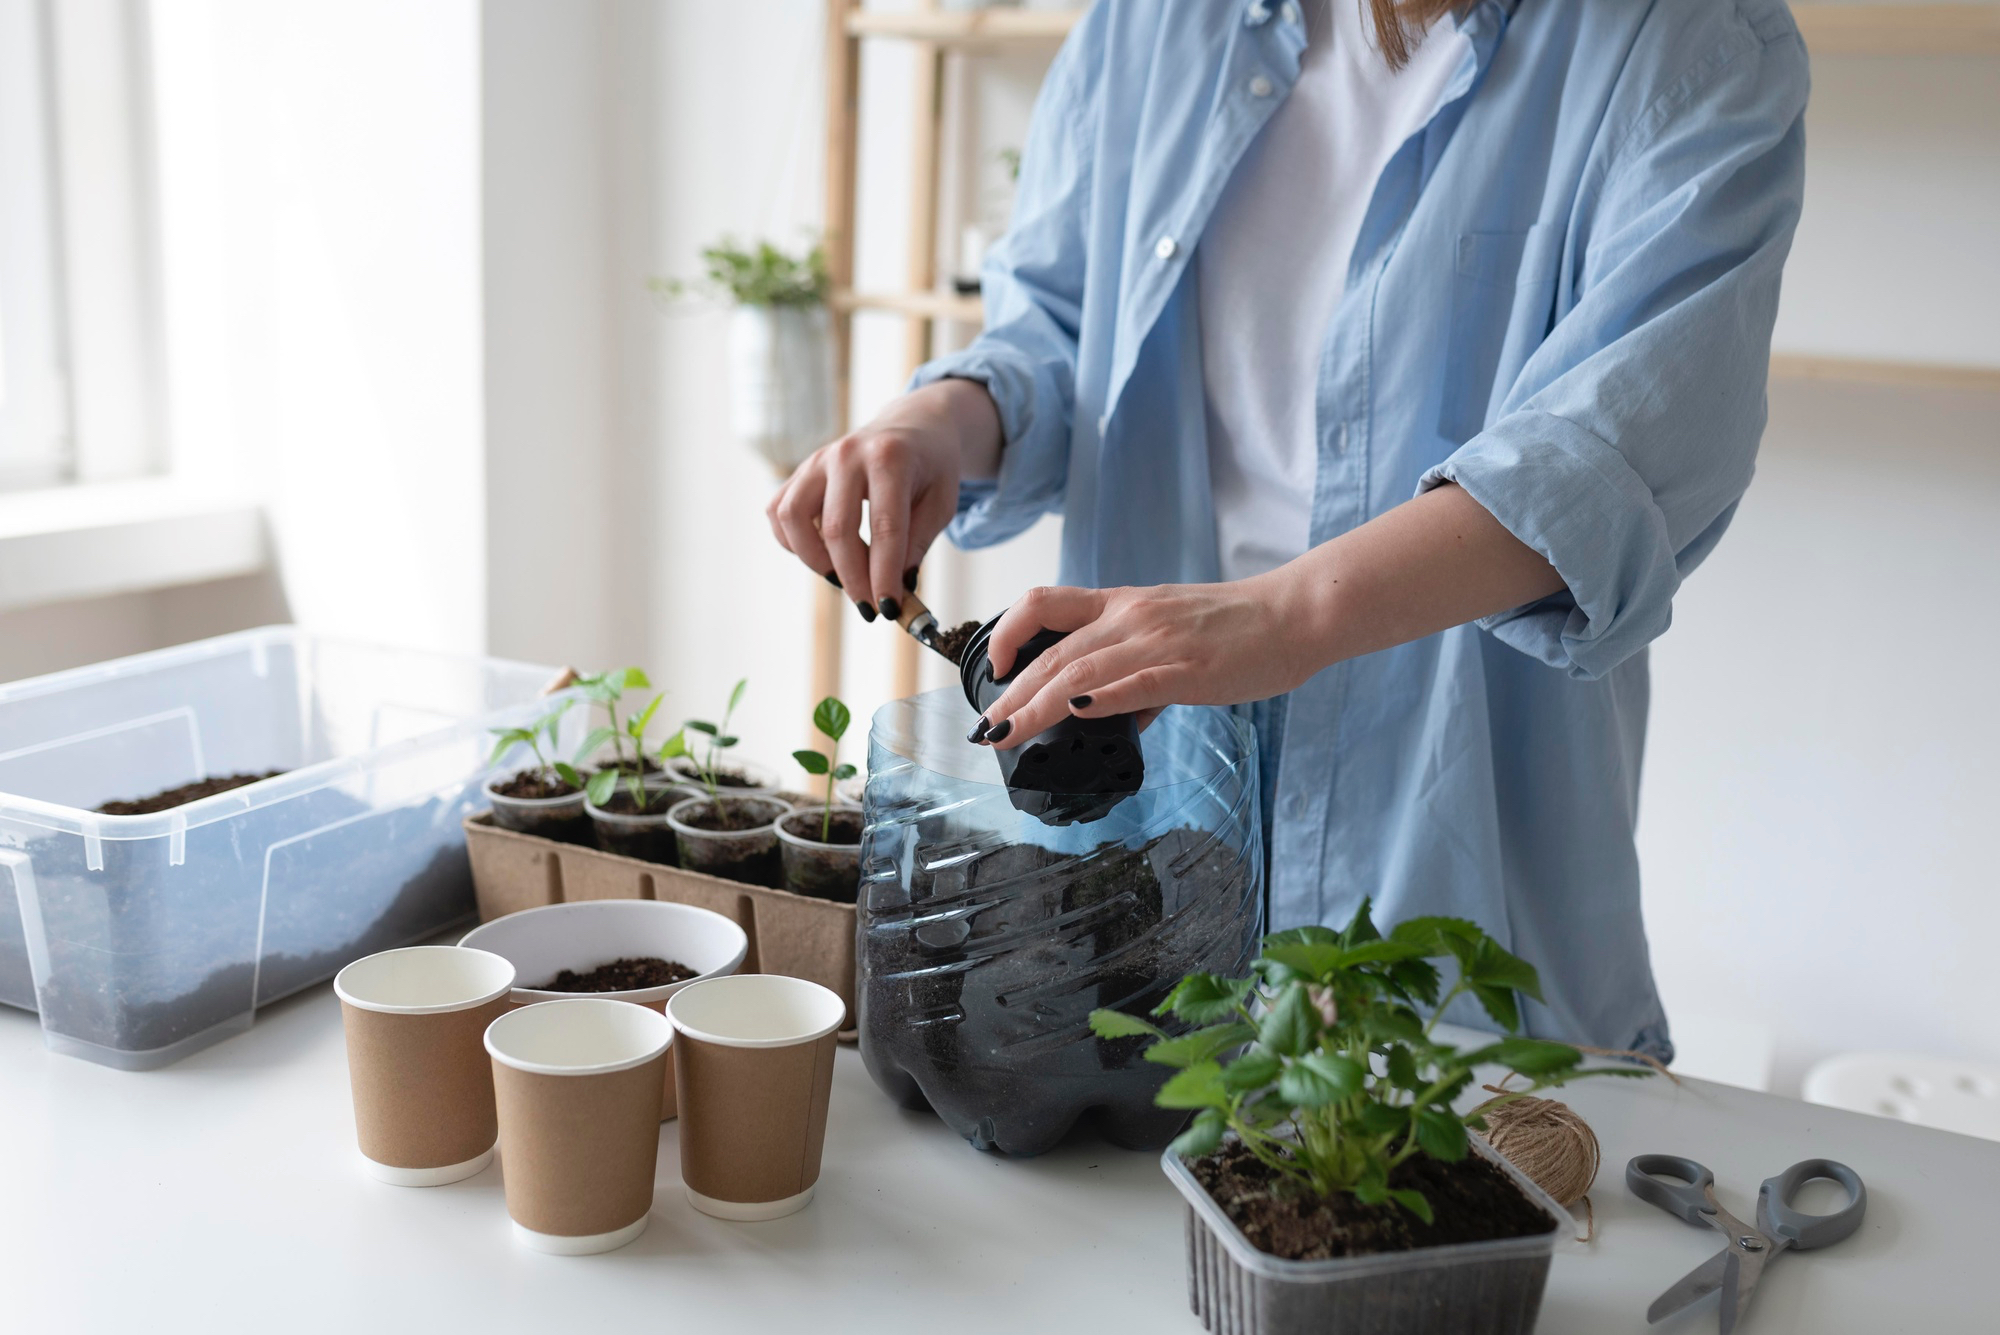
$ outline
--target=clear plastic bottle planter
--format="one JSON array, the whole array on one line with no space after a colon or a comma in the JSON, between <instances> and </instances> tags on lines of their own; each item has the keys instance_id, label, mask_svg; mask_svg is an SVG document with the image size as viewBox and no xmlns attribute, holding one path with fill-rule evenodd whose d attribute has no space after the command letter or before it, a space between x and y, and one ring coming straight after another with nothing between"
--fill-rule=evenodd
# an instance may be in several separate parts
<instances>
[{"instance_id":1,"label":"clear plastic bottle planter","mask_svg":"<svg viewBox=\"0 0 2000 1335\"><path fill-rule=\"evenodd\" d=\"M739 829L713 830L689 823L688 819L697 809L711 806L711 799L705 793L672 806L668 819L676 837L681 867L750 885L783 888L782 858L774 822L793 809L790 802L773 796L722 795L717 801L724 810L748 814L759 823Z\"/></svg>"},{"instance_id":2,"label":"clear plastic bottle planter","mask_svg":"<svg viewBox=\"0 0 2000 1335\"><path fill-rule=\"evenodd\" d=\"M483 790L495 823L503 828L567 842L588 843L593 838L591 821L585 809L586 799L582 792L546 798L518 798L496 791L496 786L512 779L514 774L488 779Z\"/></svg>"},{"instance_id":3,"label":"clear plastic bottle planter","mask_svg":"<svg viewBox=\"0 0 2000 1335\"><path fill-rule=\"evenodd\" d=\"M1552 1254L1560 1241L1575 1234L1574 1220L1546 1193L1475 1136L1472 1148L1501 1167L1529 1199L1552 1216L1552 1230L1543 1234L1391 1253L1312 1261L1286 1260L1263 1252L1250 1243L1173 1151L1162 1156L1163 1171L1185 1199L1190 1309L1214 1335L1304 1335L1330 1331L1364 1331L1372 1335L1528 1335L1536 1325Z\"/></svg>"},{"instance_id":4,"label":"clear plastic bottle planter","mask_svg":"<svg viewBox=\"0 0 2000 1335\"><path fill-rule=\"evenodd\" d=\"M128 1070L159 1067L251 1025L256 1008L322 980L363 955L419 941L472 915L475 906L460 823L480 808L492 727L523 725L546 710L549 667L359 646L275 626L0 687L0 1001L38 1012L50 1048ZM275 770L283 775L149 816L106 816L93 809L111 799L141 797L211 775Z\"/></svg>"},{"instance_id":5,"label":"clear plastic bottle planter","mask_svg":"<svg viewBox=\"0 0 2000 1335\"><path fill-rule=\"evenodd\" d=\"M1254 958L1260 930L1263 869L1254 732L1226 709L1168 709L1143 735L1145 784L1096 820L1056 827L1016 808L990 750L964 741L974 717L961 692L951 688L891 703L876 713L871 730L858 925L861 977L858 1004L862 1055L877 1085L910 1107L929 1106L977 1147L1013 1154L1040 1154L1086 1116L1116 1144L1157 1149L1178 1132L1186 1113L1156 1108L1153 1097L1171 1071L1141 1058L1139 1039L1098 1040L1087 1025L1092 1008L1148 1011L1188 972L1241 976Z\"/></svg>"},{"instance_id":6,"label":"clear plastic bottle planter","mask_svg":"<svg viewBox=\"0 0 2000 1335\"><path fill-rule=\"evenodd\" d=\"M785 888L799 894L842 903L855 903L858 895L860 844L824 843L818 838L826 808L817 803L799 807L779 819L775 830L780 841ZM844 814L859 822L862 818L861 807L837 802L832 809L836 818Z\"/></svg>"}]
</instances>

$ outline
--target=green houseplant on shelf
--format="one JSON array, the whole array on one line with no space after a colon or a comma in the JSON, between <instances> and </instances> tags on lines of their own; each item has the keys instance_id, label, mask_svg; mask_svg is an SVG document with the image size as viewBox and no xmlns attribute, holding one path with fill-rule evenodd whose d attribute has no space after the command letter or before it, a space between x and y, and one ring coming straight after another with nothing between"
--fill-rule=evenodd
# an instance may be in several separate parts
<instances>
[{"instance_id":1,"label":"green houseplant on shelf","mask_svg":"<svg viewBox=\"0 0 2000 1335\"><path fill-rule=\"evenodd\" d=\"M1484 1128L1479 1113L1456 1111L1480 1067L1500 1068L1526 1081L1501 1097L1511 1100L1588 1075L1648 1075L1640 1067L1583 1067L1581 1051L1567 1044L1520 1036L1520 996L1540 998L1536 971L1470 922L1442 917L1412 918L1381 934L1366 902L1343 932L1311 926L1269 935L1249 977L1232 980L1200 973L1183 979L1154 1014L1187 1030L1173 1035L1148 1019L1109 1009L1093 1012L1092 1027L1102 1041L1144 1043L1144 1057L1173 1069L1157 1101L1195 1114L1163 1163L1188 1202L1194 1308L1213 1328L1258 1331L1365 1328L1375 1332L1527 1331L1534 1325L1559 1215L1547 1195L1476 1147L1467 1130ZM1463 1050L1436 1033L1437 1016L1461 995L1473 997L1504 1036ZM1246 1309L1220 1301L1215 1276L1226 1273L1259 1295ZM1452 967L1450 986L1435 960Z\"/></svg>"},{"instance_id":2,"label":"green houseplant on shelf","mask_svg":"<svg viewBox=\"0 0 2000 1335\"><path fill-rule=\"evenodd\" d=\"M791 809L790 804L772 793L775 785L763 786L744 770L725 768L721 757L739 743L729 728L747 690L747 678L733 686L719 722L689 719L681 734L698 736L699 755L686 746L673 764L684 785L691 777L699 786L698 793L679 802L669 811L669 823L675 835L680 865L691 870L773 888L781 887L782 869L775 823Z\"/></svg>"},{"instance_id":3,"label":"green houseplant on shelf","mask_svg":"<svg viewBox=\"0 0 2000 1335\"><path fill-rule=\"evenodd\" d=\"M816 242L800 253L792 254L766 240L744 245L726 236L701 251L704 277L696 281L656 279L652 289L668 299L704 295L732 303L728 341L732 432L783 477L835 434L831 327L827 309L830 283L823 246Z\"/></svg>"},{"instance_id":4,"label":"green houseplant on shelf","mask_svg":"<svg viewBox=\"0 0 2000 1335\"><path fill-rule=\"evenodd\" d=\"M817 704L812 718L815 729L830 740L827 752L801 748L792 757L808 775L825 778L823 801L817 806L801 808L781 817L776 828L781 846L786 888L798 893L845 903L856 902L863 821L860 808L836 801L836 784L855 776L856 766L839 761L839 744L851 722L850 709L837 698L827 697Z\"/></svg>"}]
</instances>

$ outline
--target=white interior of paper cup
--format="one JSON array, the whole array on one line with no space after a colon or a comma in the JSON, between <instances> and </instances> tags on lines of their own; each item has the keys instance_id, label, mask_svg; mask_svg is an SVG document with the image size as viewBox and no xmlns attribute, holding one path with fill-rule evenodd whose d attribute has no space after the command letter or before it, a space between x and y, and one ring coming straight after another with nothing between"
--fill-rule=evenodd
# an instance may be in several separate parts
<instances>
[{"instance_id":1,"label":"white interior of paper cup","mask_svg":"<svg viewBox=\"0 0 2000 1335\"><path fill-rule=\"evenodd\" d=\"M625 1001L590 996L535 1003L499 1017L487 1029L484 1042L490 1055L515 1069L542 1074L579 1075L613 1072L644 1064L669 1048L673 1027L656 1011Z\"/></svg>"},{"instance_id":2,"label":"white interior of paper cup","mask_svg":"<svg viewBox=\"0 0 2000 1335\"><path fill-rule=\"evenodd\" d=\"M836 993L814 982L782 975L754 974L719 978L685 987L667 1002L667 1015L676 1028L696 1039L729 1047L779 1047L811 1041L836 1030L845 1019L846 1007Z\"/></svg>"},{"instance_id":3,"label":"white interior of paper cup","mask_svg":"<svg viewBox=\"0 0 2000 1335\"><path fill-rule=\"evenodd\" d=\"M621 1000L656 1003L700 979L734 973L746 957L748 940L742 928L723 915L691 905L645 900L595 900L545 906L510 914L474 929L461 940L461 945L492 952L513 962L517 971L513 1000L524 1003L576 995L544 988L564 969L583 973L622 958L655 957L677 962L696 971L696 978L659 987L606 994Z\"/></svg>"},{"instance_id":4,"label":"white interior of paper cup","mask_svg":"<svg viewBox=\"0 0 2000 1335\"><path fill-rule=\"evenodd\" d=\"M401 1014L441 1013L480 1005L508 993L515 979L515 965L496 953L459 946L417 946L382 952L354 962L339 972L333 982L337 996L352 1005L370 1011Z\"/></svg>"}]
</instances>

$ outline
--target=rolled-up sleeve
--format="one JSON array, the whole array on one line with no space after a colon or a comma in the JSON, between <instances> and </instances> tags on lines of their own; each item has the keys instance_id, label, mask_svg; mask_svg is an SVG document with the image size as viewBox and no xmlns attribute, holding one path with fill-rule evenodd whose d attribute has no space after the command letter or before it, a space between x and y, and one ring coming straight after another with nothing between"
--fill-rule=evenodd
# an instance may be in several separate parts
<instances>
[{"instance_id":1,"label":"rolled-up sleeve","mask_svg":"<svg viewBox=\"0 0 2000 1335\"><path fill-rule=\"evenodd\" d=\"M1491 425L1422 476L1417 491L1455 482L1557 569L1567 591L1480 622L1503 642L1582 679L1602 676L1667 629L1678 584L1718 542L1752 476L1766 415L1765 385L1782 269L1799 215L1803 188L1803 115L1809 86L1805 51L1788 21L1778 31L1743 32L1659 94L1608 152L1575 222L1575 299L1522 370Z\"/></svg>"},{"instance_id":2,"label":"rolled-up sleeve","mask_svg":"<svg viewBox=\"0 0 2000 1335\"><path fill-rule=\"evenodd\" d=\"M960 547L990 546L1026 530L1043 514L1061 506L1067 480L1085 271L1085 244L1098 97L1094 73L1102 52L1103 6L1096 6L1073 30L1043 84L1023 149L1013 214L1007 235L990 250L981 269L985 330L969 347L926 363L912 376L911 390L947 377L975 380L985 385L998 410L1004 439L998 478L963 482L956 516L946 533Z\"/></svg>"}]
</instances>

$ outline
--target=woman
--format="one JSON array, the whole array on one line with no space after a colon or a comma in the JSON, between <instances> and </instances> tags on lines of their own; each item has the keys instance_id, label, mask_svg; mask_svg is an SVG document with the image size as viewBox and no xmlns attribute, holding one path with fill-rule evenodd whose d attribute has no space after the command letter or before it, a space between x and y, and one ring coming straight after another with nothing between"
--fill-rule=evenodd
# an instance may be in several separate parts
<instances>
[{"instance_id":1,"label":"woman","mask_svg":"<svg viewBox=\"0 0 2000 1335\"><path fill-rule=\"evenodd\" d=\"M1384 920L1440 913L1472 918L1540 969L1545 1003L1526 1008L1533 1033L1672 1057L1644 940L1633 833L1648 694L1646 645L1667 628L1678 583L1714 547L1748 484L1764 419L1769 337L1802 190L1806 52L1781 0L1100 0L1056 59L1033 117L1012 229L985 267L986 331L971 347L924 366L905 398L801 467L769 509L779 541L873 612L890 613L940 531L967 547L1005 540L1053 508L1064 513L1062 588L1037 589L1008 612L990 646L999 671L1037 626L1073 632L1031 666L981 720L974 739L1016 746L1060 717L1256 701L1269 829L1271 926L1343 922L1366 895Z\"/></svg>"}]
</instances>

